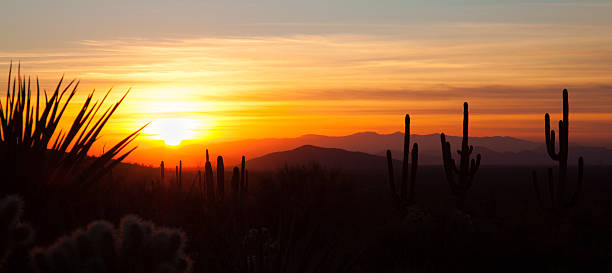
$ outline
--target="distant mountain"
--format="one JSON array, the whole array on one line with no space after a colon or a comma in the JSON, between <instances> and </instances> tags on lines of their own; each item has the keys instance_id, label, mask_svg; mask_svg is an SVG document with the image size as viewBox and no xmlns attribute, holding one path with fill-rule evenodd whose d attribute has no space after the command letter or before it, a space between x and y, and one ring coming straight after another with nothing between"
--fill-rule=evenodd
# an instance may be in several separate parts
<instances>
[{"instance_id":1,"label":"distant mountain","mask_svg":"<svg viewBox=\"0 0 612 273\"><path fill-rule=\"evenodd\" d=\"M401 159L402 155L404 134L400 132L389 134L380 134L372 132L363 132L345 136L306 135L294 138L281 138L255 139L215 143L182 145L176 148L160 149L156 148L155 153L161 157L151 164L159 164L159 160L171 158L182 160L190 165L203 165L205 149L209 149L214 159L218 155L223 155L226 165L233 165L238 163L242 155L246 156L247 160L279 151L288 151L306 145L310 145L323 148L335 148L385 157L386 150L391 149L394 159ZM474 153L482 153L484 165L548 165L552 163L547 156L543 144L506 136L494 136L492 137L470 137L470 144L475 147ZM411 143L418 142L420 152L420 163L424 165L441 165L440 138L439 134L430 134L428 135L411 135ZM570 164L577 162L577 155L583 155L587 164L612 165L612 149L600 147L588 147L570 144ZM461 146L461 137L453 136L446 136L454 151Z\"/></svg>"},{"instance_id":2,"label":"distant mountain","mask_svg":"<svg viewBox=\"0 0 612 273\"><path fill-rule=\"evenodd\" d=\"M309 145L305 145L291 150L270 153L247 161L248 168L254 170L274 170L287 165L305 165L311 162L317 162L322 165L329 168L336 168L351 172L368 171L376 171L385 172L387 167L385 155L376 155L360 152L356 152L335 148L326 148ZM553 165L551 161L544 152L530 151L523 151L518 153L504 152L502 153L493 151L483 147L475 148L475 153L480 153L483 158L482 165ZM593 164L601 164L602 157L599 154L603 151L598 149L579 147L573 147L577 151L576 155L570 155L569 163L573 165L577 164L578 153L582 155ZM419 154L419 163L425 165L440 165L441 155L433 155L429 153ZM612 150L608 150L603 154L607 156L607 160L608 164L612 163ZM401 162L395 158L394 164L398 169Z\"/></svg>"},{"instance_id":3,"label":"distant mountain","mask_svg":"<svg viewBox=\"0 0 612 273\"><path fill-rule=\"evenodd\" d=\"M243 154L251 158L261 156L271 152L288 150L307 145L330 148L337 148L349 151L357 151L377 155L384 155L385 150L400 151L403 149L403 142L404 134L400 132L389 134L380 134L373 132L363 132L345 136L306 135L295 138L281 138L259 139L244 140L220 143L210 143L205 145L210 151L214 152L218 151L223 153L224 157L233 158L238 158ZM511 137L470 137L470 143L475 146L481 146L496 152L522 151L534 149L541 144ZM411 142L417 142L421 151L425 152L436 153L440 150L440 138L439 134L431 134L427 135L411 135ZM451 136L447 136L447 140L454 146L459 146L461 142L461 137ZM401 153L394 153L394 158L401 158ZM441 157L436 155L437 158Z\"/></svg>"},{"instance_id":4,"label":"distant mountain","mask_svg":"<svg viewBox=\"0 0 612 273\"><path fill-rule=\"evenodd\" d=\"M553 161L549 157L546 152L544 144L533 149L516 152L500 152L494 151L485 147L478 146L474 147L473 155L482 154L482 166L491 165L513 165L517 166L542 165L546 166L553 165ZM571 145L568 161L568 165L577 165L579 155L585 159L585 164L590 165L612 165L612 150L600 147L588 147ZM419 164L424 165L441 165L441 151L425 151L419 150ZM402 150L391 151L395 159L401 159L402 155ZM461 145L454 145L450 148L454 151L459 149ZM452 155L458 160L458 155L456 152ZM383 153L379 153L378 156L383 156Z\"/></svg>"},{"instance_id":5,"label":"distant mountain","mask_svg":"<svg viewBox=\"0 0 612 273\"><path fill-rule=\"evenodd\" d=\"M263 156L248 160L246 164L250 170L255 170L266 171L275 170L286 165L292 166L301 165L306 165L312 162L316 162L328 168L337 169L354 172L367 171L385 172L387 168L386 158L361 152L353 152L336 148L325 148L309 145L305 145L295 149L284 151L271 153ZM393 163L399 166L399 161L395 160Z\"/></svg>"},{"instance_id":6,"label":"distant mountain","mask_svg":"<svg viewBox=\"0 0 612 273\"><path fill-rule=\"evenodd\" d=\"M323 166L330 168L335 168L352 172L369 171L373 171L385 172L387 167L386 163L386 159L384 155L376 155L360 152L356 152L335 148L326 148L309 145L305 145L291 150L270 153L247 161L248 169L268 171L277 169L286 165L305 165L311 162L317 162ZM517 153L506 152L502 153L493 151L482 147L477 147L474 153L480 153L483 158L482 165L554 165L544 152L530 151L524 151ZM570 155L569 164L573 165L577 164L577 154L583 155L590 164L601 164L602 157L598 155L603 150L579 147L574 147L577 152L576 155ZM434 155L427 152L426 154L419 153L419 163L423 165L440 165L441 155ZM612 150L608 150L603 154L607 156L608 164L612 163ZM395 158L394 164L398 169L401 162ZM401 152L396 152L401 156Z\"/></svg>"}]
</instances>

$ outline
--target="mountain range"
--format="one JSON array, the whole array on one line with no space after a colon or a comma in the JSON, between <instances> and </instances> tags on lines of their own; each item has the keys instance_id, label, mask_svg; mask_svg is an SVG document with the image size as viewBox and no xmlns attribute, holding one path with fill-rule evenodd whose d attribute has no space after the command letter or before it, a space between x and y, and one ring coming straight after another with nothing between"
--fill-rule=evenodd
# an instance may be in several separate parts
<instances>
[{"instance_id":1,"label":"mountain range","mask_svg":"<svg viewBox=\"0 0 612 273\"><path fill-rule=\"evenodd\" d=\"M325 161L331 158L341 161L340 151L351 152L357 152L357 154L349 153L343 155L347 157L354 157L358 162L374 159L366 156L375 156L384 159L387 148L391 150L394 159L402 159L404 133L399 132L388 134L380 134L372 132L363 132L345 136L306 135L294 138L280 138L254 139L226 142L182 145L171 151L166 151L186 162L197 162L202 163L205 149L209 149L213 156L223 155L226 165L238 163L242 155L252 162L262 162L261 157L270 160L271 164L284 160L294 162L297 158L319 161ZM551 165L552 162L546 153L544 144L517 138L502 136L492 137L470 137L469 143L474 146L474 154L481 153L483 160L482 165ZM584 156L586 165L612 165L612 149L604 147L591 147L570 143L569 164L577 164L578 156ZM441 159L440 138L439 134L430 134L426 135L411 135L411 143L419 143L419 162L423 165L441 165ZM453 136L446 136L454 151L459 149L461 144L461 137ZM164 151L160 151L159 156L164 159ZM201 150L201 153L194 153L194 150ZM320 148L334 148L332 150Z\"/></svg>"}]
</instances>

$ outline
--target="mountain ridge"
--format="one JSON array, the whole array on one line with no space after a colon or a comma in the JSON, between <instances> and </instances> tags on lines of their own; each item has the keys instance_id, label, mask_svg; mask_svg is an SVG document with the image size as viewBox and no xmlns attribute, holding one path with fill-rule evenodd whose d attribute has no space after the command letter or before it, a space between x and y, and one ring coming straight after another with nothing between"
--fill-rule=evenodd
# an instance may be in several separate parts
<instances>
[{"instance_id":1,"label":"mountain ridge","mask_svg":"<svg viewBox=\"0 0 612 273\"><path fill-rule=\"evenodd\" d=\"M306 145L327 148L337 148L349 151L363 152L373 155L384 156L385 150L391 150L394 158L401 160L404 134L399 131L387 134L365 131L343 136L329 136L314 134L308 134L293 138L275 138L253 139L224 142L212 142L201 144L189 144L174 148L155 148L160 150L155 152L160 156L151 164L159 164L159 160L179 159L188 165L203 165L205 149L209 150L212 156L223 155L226 164L238 164L242 155L246 155L246 159L260 157L275 152L286 151ZM470 137L470 145L474 145L475 153L483 152L483 163L507 165L526 164L530 162L534 164L543 164L550 161L545 153L544 143L540 143L509 136L486 136L484 137ZM421 157L421 164L440 164L441 157L439 134L427 134L421 135L411 134L411 143L418 143ZM574 161L573 154L580 154L584 156L587 164L599 163L604 164L612 164L612 150L607 148L586 146L570 143L570 163ZM461 146L461 136L446 136L453 149ZM202 153L195 154L193 150L200 150Z\"/></svg>"}]
</instances>

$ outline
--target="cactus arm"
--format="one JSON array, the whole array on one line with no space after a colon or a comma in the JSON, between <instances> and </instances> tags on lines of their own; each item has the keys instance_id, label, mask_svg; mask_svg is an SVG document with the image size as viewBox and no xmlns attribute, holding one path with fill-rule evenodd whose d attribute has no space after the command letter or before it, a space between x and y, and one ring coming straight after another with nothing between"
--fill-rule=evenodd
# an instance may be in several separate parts
<instances>
[{"instance_id":1,"label":"cactus arm","mask_svg":"<svg viewBox=\"0 0 612 273\"><path fill-rule=\"evenodd\" d=\"M386 154L387 156L388 173L389 177L389 184L393 198L394 197L395 199L396 195L396 188L394 180L393 163L392 155L390 150L387 150Z\"/></svg>"},{"instance_id":2,"label":"cactus arm","mask_svg":"<svg viewBox=\"0 0 612 273\"><path fill-rule=\"evenodd\" d=\"M551 136L550 141L550 156L553 160L558 161L559 159L560 150L559 152L555 152L556 148L555 142L556 140L555 132L553 129L550 133Z\"/></svg>"},{"instance_id":3,"label":"cactus arm","mask_svg":"<svg viewBox=\"0 0 612 273\"><path fill-rule=\"evenodd\" d=\"M411 177L411 182L410 186L409 199L408 199L411 203L414 202L415 183L418 165L418 144L414 142L413 146L412 151L411 157L412 155L411 173L410 171Z\"/></svg>"},{"instance_id":4,"label":"cactus arm","mask_svg":"<svg viewBox=\"0 0 612 273\"><path fill-rule=\"evenodd\" d=\"M550 117L548 113L546 113L545 116L545 140L547 152L548 154L551 158L552 159L556 161L559 159L559 154L555 152L555 132L554 130L550 130Z\"/></svg>"},{"instance_id":5,"label":"cactus arm","mask_svg":"<svg viewBox=\"0 0 612 273\"><path fill-rule=\"evenodd\" d=\"M478 170L480 166L481 159L481 155L479 153L476 158L476 160L472 159L471 162L471 171L470 175L472 176L476 175L475 174Z\"/></svg>"},{"instance_id":6,"label":"cactus arm","mask_svg":"<svg viewBox=\"0 0 612 273\"><path fill-rule=\"evenodd\" d=\"M446 176L446 179L450 186L452 190L453 189L455 188L454 179L454 175L457 170L455 164L450 155L450 143L446 141L444 132L441 135L441 140L443 159L443 164Z\"/></svg>"},{"instance_id":7,"label":"cactus arm","mask_svg":"<svg viewBox=\"0 0 612 273\"><path fill-rule=\"evenodd\" d=\"M445 134L441 132L441 141L442 147L443 161L445 169L445 171L450 172L451 178L453 174L454 173L459 173L459 171L456 167L453 159L452 158L450 150L451 150L450 143L446 141Z\"/></svg>"}]
</instances>

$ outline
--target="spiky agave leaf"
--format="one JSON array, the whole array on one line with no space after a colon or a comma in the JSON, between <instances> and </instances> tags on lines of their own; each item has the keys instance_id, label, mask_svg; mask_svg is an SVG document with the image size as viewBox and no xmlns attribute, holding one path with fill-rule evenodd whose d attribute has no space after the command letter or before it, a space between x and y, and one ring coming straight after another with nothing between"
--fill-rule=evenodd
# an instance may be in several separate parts
<instances>
[{"instance_id":1,"label":"spiky agave leaf","mask_svg":"<svg viewBox=\"0 0 612 273\"><path fill-rule=\"evenodd\" d=\"M4 104L0 103L0 150L5 158L1 168L7 168L2 172L8 175L7 183L27 182L42 179L41 183L51 183L59 181L88 185L98 180L112 168L132 152L134 148L126 152L126 148L146 125L123 139L99 157L90 160L87 155L93 145L97 141L102 130L129 92L125 93L120 100L110 106L100 115L97 114L111 91L110 89L100 101L93 101L94 90L89 94L67 130L58 130L58 126L78 89L79 82L72 81L63 85L64 77L60 79L54 91L48 95L46 91L41 91L38 79L36 79L36 95L32 94L33 87L29 78L22 77L19 65L18 76L12 76L12 63L9 70L6 98ZM44 101L40 98L44 94Z\"/></svg>"}]
</instances>

